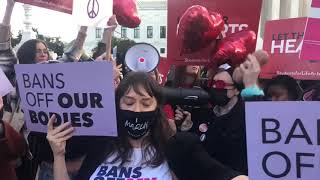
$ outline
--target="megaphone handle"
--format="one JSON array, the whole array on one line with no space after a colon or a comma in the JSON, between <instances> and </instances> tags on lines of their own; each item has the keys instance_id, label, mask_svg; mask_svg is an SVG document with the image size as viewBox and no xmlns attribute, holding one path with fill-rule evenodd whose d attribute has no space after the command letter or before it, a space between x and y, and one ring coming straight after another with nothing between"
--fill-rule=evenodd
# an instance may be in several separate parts
<instances>
[{"instance_id":1,"label":"megaphone handle","mask_svg":"<svg viewBox=\"0 0 320 180\"><path fill-rule=\"evenodd\" d=\"M184 106L186 107L181 108L183 114L183 116L182 120L176 120L175 122L177 127L181 127L182 124L186 121L187 115L188 114L183 113L183 111L189 111L187 112L191 113L192 107ZM175 107L180 107L181 106L177 106ZM175 108L177 109L179 108Z\"/></svg>"}]
</instances>

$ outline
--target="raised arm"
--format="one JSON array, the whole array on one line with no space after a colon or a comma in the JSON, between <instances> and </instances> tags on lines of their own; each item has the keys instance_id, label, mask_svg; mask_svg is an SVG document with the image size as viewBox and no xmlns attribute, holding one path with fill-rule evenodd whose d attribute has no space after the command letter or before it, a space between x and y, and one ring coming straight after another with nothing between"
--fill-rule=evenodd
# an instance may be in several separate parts
<instances>
[{"instance_id":1,"label":"raised arm","mask_svg":"<svg viewBox=\"0 0 320 180\"><path fill-rule=\"evenodd\" d=\"M10 48L10 25L11 17L15 1L13 0L7 0L7 4L4 17L2 23L0 25L0 50L6 50Z\"/></svg>"},{"instance_id":2,"label":"raised arm","mask_svg":"<svg viewBox=\"0 0 320 180\"><path fill-rule=\"evenodd\" d=\"M10 25L11 17L14 5L14 0L7 0L7 4L5 14L3 18L3 20L0 26L0 50L6 49L10 49L7 47L11 45L8 43L10 39Z\"/></svg>"},{"instance_id":3,"label":"raised arm","mask_svg":"<svg viewBox=\"0 0 320 180\"><path fill-rule=\"evenodd\" d=\"M87 34L87 26L81 26L76 39L75 40L72 46L65 52L63 57L61 60L65 62L74 62L79 61L79 60L83 53L83 47Z\"/></svg>"},{"instance_id":4,"label":"raised arm","mask_svg":"<svg viewBox=\"0 0 320 180\"><path fill-rule=\"evenodd\" d=\"M113 35L115 30L117 26L116 17L114 14L109 20L107 24L109 27L104 30L103 37L103 41L106 45L106 59L109 60L111 59L111 51L112 43L111 45Z\"/></svg>"}]
</instances>

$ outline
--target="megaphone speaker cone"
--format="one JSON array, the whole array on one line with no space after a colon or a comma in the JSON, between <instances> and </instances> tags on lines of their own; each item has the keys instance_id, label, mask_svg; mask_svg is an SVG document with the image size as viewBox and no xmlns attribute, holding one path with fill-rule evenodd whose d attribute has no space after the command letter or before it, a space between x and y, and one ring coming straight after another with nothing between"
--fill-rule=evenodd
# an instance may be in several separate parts
<instances>
[{"instance_id":1,"label":"megaphone speaker cone","mask_svg":"<svg viewBox=\"0 0 320 180\"><path fill-rule=\"evenodd\" d=\"M157 49L153 46L149 44L145 43L138 43L130 48L127 52L125 56L125 63L128 68L132 71L137 72L150 72L154 70L155 70L159 63L160 59L160 55Z\"/></svg>"}]
</instances>

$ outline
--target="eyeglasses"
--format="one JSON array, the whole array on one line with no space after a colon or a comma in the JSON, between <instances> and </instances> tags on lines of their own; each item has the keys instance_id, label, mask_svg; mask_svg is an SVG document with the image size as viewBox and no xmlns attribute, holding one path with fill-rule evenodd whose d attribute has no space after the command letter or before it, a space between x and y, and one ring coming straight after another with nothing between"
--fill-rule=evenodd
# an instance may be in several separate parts
<instances>
[{"instance_id":1,"label":"eyeglasses","mask_svg":"<svg viewBox=\"0 0 320 180\"><path fill-rule=\"evenodd\" d=\"M45 54L48 54L49 53L47 49L41 50L42 49L37 49L36 52L38 54L43 54L41 53Z\"/></svg>"},{"instance_id":2,"label":"eyeglasses","mask_svg":"<svg viewBox=\"0 0 320 180\"><path fill-rule=\"evenodd\" d=\"M219 89L227 89L228 86L229 87L234 87L234 84L223 82L225 81L219 80L209 80L208 83L208 87L211 88L211 87ZM231 88L228 88L229 89Z\"/></svg>"}]
</instances>

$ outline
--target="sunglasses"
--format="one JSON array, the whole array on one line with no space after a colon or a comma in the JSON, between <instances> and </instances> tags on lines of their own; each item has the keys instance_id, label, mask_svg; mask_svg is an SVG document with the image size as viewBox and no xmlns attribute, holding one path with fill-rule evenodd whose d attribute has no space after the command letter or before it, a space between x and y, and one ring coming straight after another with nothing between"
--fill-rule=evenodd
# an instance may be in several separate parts
<instances>
[{"instance_id":1,"label":"sunglasses","mask_svg":"<svg viewBox=\"0 0 320 180\"><path fill-rule=\"evenodd\" d=\"M211 87L219 89L226 89L226 87L231 87L229 86L233 87L234 85L234 84L223 82L225 81L219 80L209 80L208 83L208 88L212 88Z\"/></svg>"}]
</instances>

